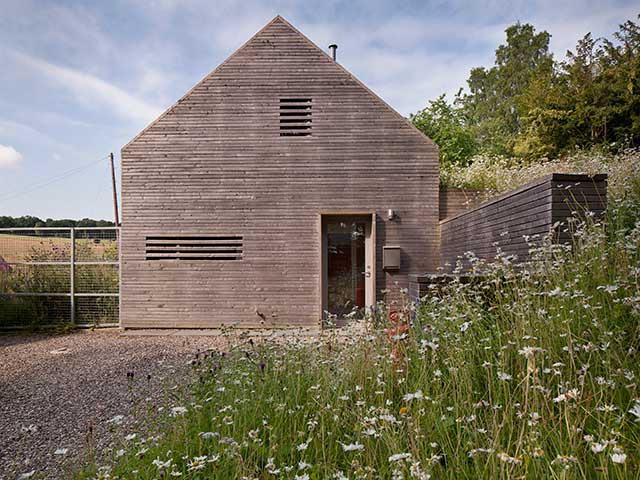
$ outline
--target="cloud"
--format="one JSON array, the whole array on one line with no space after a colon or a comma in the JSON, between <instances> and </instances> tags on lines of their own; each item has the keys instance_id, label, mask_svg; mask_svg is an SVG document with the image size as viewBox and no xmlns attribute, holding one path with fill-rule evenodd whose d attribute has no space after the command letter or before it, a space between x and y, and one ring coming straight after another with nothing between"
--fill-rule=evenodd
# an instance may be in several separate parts
<instances>
[{"instance_id":1,"label":"cloud","mask_svg":"<svg viewBox=\"0 0 640 480\"><path fill-rule=\"evenodd\" d=\"M161 113L162 109L148 103L141 99L134 96L120 88L99 78L80 71L64 67L21 53L13 51L13 56L22 64L42 74L62 87L70 91L77 100L88 105L105 107L121 118L137 122L141 121L148 122L152 120Z\"/></svg>"},{"instance_id":2,"label":"cloud","mask_svg":"<svg viewBox=\"0 0 640 480\"><path fill-rule=\"evenodd\" d=\"M47 150L57 150L69 154L73 152L72 147L58 138L30 125L6 119L0 117L0 134L4 139L8 138L17 143L22 144L35 144ZM38 142L33 142L35 138ZM38 116L42 115L38 112Z\"/></svg>"},{"instance_id":3,"label":"cloud","mask_svg":"<svg viewBox=\"0 0 640 480\"><path fill-rule=\"evenodd\" d=\"M23 156L11 146L7 146L0 144L0 169L5 168L15 168L22 160Z\"/></svg>"}]
</instances>

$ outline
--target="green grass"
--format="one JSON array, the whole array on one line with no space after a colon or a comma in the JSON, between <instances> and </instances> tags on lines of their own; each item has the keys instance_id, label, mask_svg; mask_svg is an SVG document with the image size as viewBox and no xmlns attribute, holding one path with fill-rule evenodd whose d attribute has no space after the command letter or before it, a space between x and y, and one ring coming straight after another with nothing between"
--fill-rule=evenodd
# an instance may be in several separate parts
<instances>
[{"instance_id":1,"label":"green grass","mask_svg":"<svg viewBox=\"0 0 640 480\"><path fill-rule=\"evenodd\" d=\"M143 421L157 436L115 444L107 461L111 478L169 479L172 471L184 478L376 478L600 478L635 478L640 476L640 424L630 410L638 407L640 289L640 225L628 230L593 224L577 232L573 251L552 246L536 272L523 273L506 263L494 268L483 281L470 284L454 283L412 308L407 302L407 314L414 317L405 339L393 339L381 328L348 340L330 337L306 343L290 340L286 345L240 343L225 355L201 355L195 359L193 388L186 395L176 394L171 404L179 410L152 410ZM100 478L99 464L91 464L78 478Z\"/></svg>"}]
</instances>

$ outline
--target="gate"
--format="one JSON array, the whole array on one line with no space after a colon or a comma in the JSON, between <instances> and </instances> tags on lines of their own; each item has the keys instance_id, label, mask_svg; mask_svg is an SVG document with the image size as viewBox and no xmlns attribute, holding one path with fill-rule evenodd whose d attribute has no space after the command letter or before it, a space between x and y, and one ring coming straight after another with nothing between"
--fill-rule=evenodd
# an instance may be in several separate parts
<instances>
[{"instance_id":1,"label":"gate","mask_svg":"<svg viewBox=\"0 0 640 480\"><path fill-rule=\"evenodd\" d=\"M71 228L44 227L40 228L0 228L0 328L13 328L60 325L67 324L81 326L117 326L119 321L119 227L81 227Z\"/></svg>"}]
</instances>

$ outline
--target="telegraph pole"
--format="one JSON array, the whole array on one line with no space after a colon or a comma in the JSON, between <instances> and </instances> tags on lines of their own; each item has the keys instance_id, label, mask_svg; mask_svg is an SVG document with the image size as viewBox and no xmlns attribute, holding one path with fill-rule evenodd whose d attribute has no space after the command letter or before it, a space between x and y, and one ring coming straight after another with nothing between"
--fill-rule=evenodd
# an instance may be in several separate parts
<instances>
[{"instance_id":1,"label":"telegraph pole","mask_svg":"<svg viewBox=\"0 0 640 480\"><path fill-rule=\"evenodd\" d=\"M109 156L110 160L112 183L113 198L114 210L115 226L118 227L119 225L119 216L117 199L116 180L114 162L114 156L111 152Z\"/></svg>"}]
</instances>

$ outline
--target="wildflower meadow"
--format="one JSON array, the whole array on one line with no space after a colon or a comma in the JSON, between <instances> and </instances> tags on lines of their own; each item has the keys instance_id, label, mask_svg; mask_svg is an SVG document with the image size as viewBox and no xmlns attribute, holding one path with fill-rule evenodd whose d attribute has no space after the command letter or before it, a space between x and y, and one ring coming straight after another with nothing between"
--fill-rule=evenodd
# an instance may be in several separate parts
<instances>
[{"instance_id":1,"label":"wildflower meadow","mask_svg":"<svg viewBox=\"0 0 640 480\"><path fill-rule=\"evenodd\" d=\"M318 338L298 338L294 333L283 340L236 338L228 352L198 352L193 359L193 383L186 388L167 391L167 405L146 404L143 417L122 425L121 439L92 460L76 478L106 479L209 478L283 479L574 478L638 478L640 474L640 358L640 224L637 197L627 193L611 196L608 217L579 219L561 227L573 230L573 244L564 246L550 244L539 252L537 261L524 268L501 256L491 265L474 264L478 275L470 282L455 281L438 287L418 302L410 301L405 291L389 292L390 301L381 301L375 313L360 321L360 333L348 336L327 328ZM400 312L396 322L389 322L389 310Z\"/></svg>"}]
</instances>

